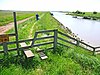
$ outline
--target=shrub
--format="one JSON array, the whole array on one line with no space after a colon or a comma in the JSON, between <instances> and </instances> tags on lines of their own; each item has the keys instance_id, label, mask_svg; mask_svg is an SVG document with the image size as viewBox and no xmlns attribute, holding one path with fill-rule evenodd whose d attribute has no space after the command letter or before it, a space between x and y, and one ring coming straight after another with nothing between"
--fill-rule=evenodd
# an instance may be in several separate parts
<instances>
[{"instance_id":1,"label":"shrub","mask_svg":"<svg viewBox=\"0 0 100 75\"><path fill-rule=\"evenodd\" d=\"M95 12L94 10L93 14L97 14L96 10Z\"/></svg>"},{"instance_id":2,"label":"shrub","mask_svg":"<svg viewBox=\"0 0 100 75\"><path fill-rule=\"evenodd\" d=\"M85 14L85 12L82 13Z\"/></svg>"}]
</instances>

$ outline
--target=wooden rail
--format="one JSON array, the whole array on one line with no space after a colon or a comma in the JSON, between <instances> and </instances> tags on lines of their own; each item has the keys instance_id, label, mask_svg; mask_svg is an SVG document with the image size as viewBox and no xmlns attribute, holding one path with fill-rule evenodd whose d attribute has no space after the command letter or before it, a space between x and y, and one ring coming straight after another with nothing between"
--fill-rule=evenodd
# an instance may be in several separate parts
<instances>
[{"instance_id":1,"label":"wooden rail","mask_svg":"<svg viewBox=\"0 0 100 75\"><path fill-rule=\"evenodd\" d=\"M71 42L60 37L58 37L58 39L71 44L76 45L78 44L76 44Z\"/></svg>"},{"instance_id":2,"label":"wooden rail","mask_svg":"<svg viewBox=\"0 0 100 75\"><path fill-rule=\"evenodd\" d=\"M78 42L92 48L95 48L85 43L74 38L68 35L58 31L58 33L69 38L70 39L75 40L73 41L77 41L78 44ZM69 43L70 43L70 42L69 41ZM73 44L73 43L72 42L72 44Z\"/></svg>"},{"instance_id":3,"label":"wooden rail","mask_svg":"<svg viewBox=\"0 0 100 75\"><path fill-rule=\"evenodd\" d=\"M58 32L59 34L65 36L65 37L70 39L76 42L76 43L71 42L60 37L58 37L58 39L63 41L74 45L79 46L85 49L87 49L87 48L82 47L83 46L79 44L82 44L90 48L90 49L87 50L89 50L93 52L93 56L94 55L96 51L95 50L95 49L100 48L100 47L94 47L87 44L83 42L72 37L59 31ZM57 43L61 45L63 44L59 43ZM90 50L91 48L93 50ZM67 45L62 45L65 46Z\"/></svg>"},{"instance_id":4,"label":"wooden rail","mask_svg":"<svg viewBox=\"0 0 100 75\"><path fill-rule=\"evenodd\" d=\"M0 50L0 54L1 53L7 54L5 53L12 51L17 51L19 48L19 50L26 49L34 47L43 46L44 45L53 44L54 42L55 41L47 42L43 43L35 44L35 41L40 40L48 39L53 38L54 38L54 35L47 36L43 37L37 37L37 35L41 33L52 32L54 33L55 30L49 30L45 31L41 31L35 32L34 38L33 39L21 40L18 41L18 46L20 43L27 42L31 42L33 43L29 46L22 47L16 48L14 48L8 49L8 45L15 44L16 44L16 41L9 42L1 43L0 42L0 46L3 46L3 50ZM51 47L45 50L54 49L54 47L53 47ZM13 35L15 34L8 34L12 36Z\"/></svg>"},{"instance_id":5,"label":"wooden rail","mask_svg":"<svg viewBox=\"0 0 100 75\"><path fill-rule=\"evenodd\" d=\"M19 46L19 50L24 49L28 49L29 48L41 46L50 44L54 44L52 45L54 46L47 49L54 49L55 52L57 45L57 44L70 48L69 46L62 44L56 40L58 39L64 42L69 43L73 45L81 47L85 49L87 49L87 46L90 50L91 51L92 51L94 55L96 53L94 52L99 52L100 50L97 51L95 50L100 48L100 47L94 47L85 43L70 36L61 32L56 29L57 30L46 30L35 32L34 38L33 39L21 40L18 41L18 44L24 42L32 42L31 45L24 47L20 47ZM13 51L17 51L18 49L18 48L8 49L8 45L12 44L16 44L16 41L12 41L14 42L10 42L0 43L0 46L3 46L3 50L0 50L0 53L5 53L6 54L8 52ZM37 44L35 44L35 41L39 40L50 39L51 38L55 39L54 40L50 42L41 43ZM48 33L46 32L50 33L48 32L52 33L51 32L55 34L53 35L52 35L41 37L37 37L38 34L43 33ZM65 37L66 38L70 39L71 40L75 41L75 43L74 43L63 38L58 35L59 34ZM15 34L8 34L11 36L15 36ZM86 48L82 46L82 45L86 46Z\"/></svg>"}]
</instances>

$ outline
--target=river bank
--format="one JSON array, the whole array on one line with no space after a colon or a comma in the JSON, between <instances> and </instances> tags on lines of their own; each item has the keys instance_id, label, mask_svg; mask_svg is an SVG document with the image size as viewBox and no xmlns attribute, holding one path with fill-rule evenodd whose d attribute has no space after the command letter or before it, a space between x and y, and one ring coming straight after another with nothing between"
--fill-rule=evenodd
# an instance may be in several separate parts
<instances>
[{"instance_id":1,"label":"river bank","mask_svg":"<svg viewBox=\"0 0 100 75\"><path fill-rule=\"evenodd\" d=\"M67 34L72 37L80 41L84 41L78 37L78 33L77 35L70 30L72 29L69 29L69 28L65 26L54 17L53 18L59 23L60 27L61 28L66 31ZM73 42L73 41L72 40L72 42Z\"/></svg>"},{"instance_id":2,"label":"river bank","mask_svg":"<svg viewBox=\"0 0 100 75\"><path fill-rule=\"evenodd\" d=\"M74 19L75 18L80 18L80 16L83 20L84 19L97 20L99 20L100 22L100 12L83 12L79 13L71 12L66 14L67 15L72 15Z\"/></svg>"}]
</instances>

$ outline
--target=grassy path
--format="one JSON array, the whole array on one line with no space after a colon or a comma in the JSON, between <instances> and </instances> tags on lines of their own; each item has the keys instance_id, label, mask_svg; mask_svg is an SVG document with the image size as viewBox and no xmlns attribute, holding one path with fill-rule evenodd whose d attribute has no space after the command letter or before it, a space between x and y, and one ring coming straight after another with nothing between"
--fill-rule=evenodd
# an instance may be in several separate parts
<instances>
[{"instance_id":1,"label":"grassy path","mask_svg":"<svg viewBox=\"0 0 100 75\"><path fill-rule=\"evenodd\" d=\"M14 27L14 22L7 24L4 26L0 26L0 34L3 34ZM23 23L24 22L32 18L33 18L33 16L28 18L27 18L23 20L17 21L17 24Z\"/></svg>"},{"instance_id":2,"label":"grassy path","mask_svg":"<svg viewBox=\"0 0 100 75\"><path fill-rule=\"evenodd\" d=\"M35 21L33 25L30 30L30 33L28 38L32 38L32 34L34 27L35 23L36 25L38 21ZM41 14L39 18L41 19L45 14L44 12L42 15Z\"/></svg>"}]
</instances>

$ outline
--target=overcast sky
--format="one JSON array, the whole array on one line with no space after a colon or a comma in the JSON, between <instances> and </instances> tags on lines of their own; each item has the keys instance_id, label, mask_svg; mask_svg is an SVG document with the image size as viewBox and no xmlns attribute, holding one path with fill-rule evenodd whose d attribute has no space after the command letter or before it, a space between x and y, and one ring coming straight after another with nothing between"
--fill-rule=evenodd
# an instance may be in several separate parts
<instances>
[{"instance_id":1,"label":"overcast sky","mask_svg":"<svg viewBox=\"0 0 100 75\"><path fill-rule=\"evenodd\" d=\"M99 11L100 13L100 0L0 0L0 10L17 10L32 11L74 11L78 10L83 11Z\"/></svg>"}]
</instances>

